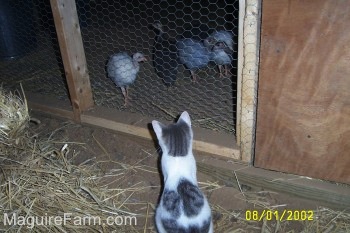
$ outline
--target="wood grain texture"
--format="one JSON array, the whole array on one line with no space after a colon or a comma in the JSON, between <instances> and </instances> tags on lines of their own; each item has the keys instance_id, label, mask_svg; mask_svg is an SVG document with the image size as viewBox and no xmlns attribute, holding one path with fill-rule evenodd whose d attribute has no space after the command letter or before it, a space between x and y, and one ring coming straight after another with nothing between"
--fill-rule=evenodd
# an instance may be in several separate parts
<instances>
[{"instance_id":1,"label":"wood grain texture","mask_svg":"<svg viewBox=\"0 0 350 233\"><path fill-rule=\"evenodd\" d=\"M75 120L80 122L80 113L92 107L94 104L92 96L90 81L88 73L85 54L80 30L78 17L77 15L75 1L73 0L50 0L56 28L62 58L68 87Z\"/></svg>"},{"instance_id":2,"label":"wood grain texture","mask_svg":"<svg viewBox=\"0 0 350 233\"><path fill-rule=\"evenodd\" d=\"M350 35L350 1L313 0L303 1L273 0L264 0L263 5L260 67L258 101L255 161L254 165L259 167L340 182L350 183Z\"/></svg>"}]
</instances>

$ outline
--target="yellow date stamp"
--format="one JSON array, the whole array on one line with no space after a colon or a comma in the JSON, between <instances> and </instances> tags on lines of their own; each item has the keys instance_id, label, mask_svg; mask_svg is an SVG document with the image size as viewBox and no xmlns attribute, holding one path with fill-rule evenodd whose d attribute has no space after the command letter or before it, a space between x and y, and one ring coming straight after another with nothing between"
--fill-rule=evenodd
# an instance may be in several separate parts
<instances>
[{"instance_id":1,"label":"yellow date stamp","mask_svg":"<svg viewBox=\"0 0 350 233\"><path fill-rule=\"evenodd\" d=\"M312 210L289 210L285 209L283 210L246 210L245 215L245 219L248 221L261 221L265 220L270 221L274 220L279 221L313 221L314 219L314 211Z\"/></svg>"}]
</instances>

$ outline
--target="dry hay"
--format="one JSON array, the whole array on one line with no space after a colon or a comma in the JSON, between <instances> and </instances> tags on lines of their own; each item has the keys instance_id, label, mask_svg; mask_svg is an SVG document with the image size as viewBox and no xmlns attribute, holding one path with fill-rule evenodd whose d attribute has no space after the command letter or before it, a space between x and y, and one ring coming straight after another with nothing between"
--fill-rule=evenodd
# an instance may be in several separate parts
<instances>
[{"instance_id":1,"label":"dry hay","mask_svg":"<svg viewBox=\"0 0 350 233\"><path fill-rule=\"evenodd\" d=\"M28 128L29 115L26 101L15 95L1 90L1 149L0 162L1 166L0 187L0 232L26 232L30 230L34 232L80 232L84 230L95 232L137 232L134 227L137 223L137 216L129 210L126 204L133 193L142 191L143 187L131 186L127 188L110 188L109 183L112 177L114 182L121 179L128 169L138 169L128 165L116 164L115 169L106 172L101 169L98 163L85 162L79 165L74 165L72 161L77 153L69 150L68 144L64 144L60 149L56 147L51 136L47 139L41 139L30 135Z\"/></svg>"},{"instance_id":2,"label":"dry hay","mask_svg":"<svg viewBox=\"0 0 350 233\"><path fill-rule=\"evenodd\" d=\"M316 233L350 233L350 207L343 210L334 210L330 208L320 206L316 209L295 209L287 204L282 204L270 203L275 200L270 196L278 194L277 192L267 191L260 191L256 192L244 191L241 187L240 183L236 175L234 175L240 191L241 192L231 198L233 202L238 199L245 202L250 208L238 210L236 209L226 209L219 205L211 204L215 229L216 232L231 233ZM267 212L272 213L278 213L280 218L284 210L293 213L290 219L286 220L287 216L278 222L274 214L268 216ZM251 214L247 215L247 211L251 213L255 210L258 214L259 219L255 220ZM302 212L307 213L303 217Z\"/></svg>"},{"instance_id":3,"label":"dry hay","mask_svg":"<svg viewBox=\"0 0 350 233\"><path fill-rule=\"evenodd\" d=\"M250 204L253 208L241 210L229 210L217 205L211 204L216 232L231 233L312 233L350 233L350 208L341 211L319 206L316 210L306 210L306 212L313 212L312 220L287 220L277 221L273 214L270 218L265 214L261 219L263 220L248 220L247 218L246 211L256 211L261 214L264 211L277 211L280 215L285 210L291 210L297 212L300 218L301 209L292 209L286 204L272 205L267 197L273 192L264 191L259 192L242 192L233 198L233 202L235 198L245 200L247 204ZM253 215L247 215L251 217Z\"/></svg>"},{"instance_id":4,"label":"dry hay","mask_svg":"<svg viewBox=\"0 0 350 233\"><path fill-rule=\"evenodd\" d=\"M24 95L22 96L17 92L14 93L6 91L0 86L0 143L2 144L11 145L15 144L17 145L21 143L21 139L23 139L24 133L29 121L29 117L27 103Z\"/></svg>"},{"instance_id":5,"label":"dry hay","mask_svg":"<svg viewBox=\"0 0 350 233\"><path fill-rule=\"evenodd\" d=\"M104 180L107 176L115 178L122 177L125 171L130 168L125 166L106 173L99 168L98 163L90 164L73 165L70 161L69 156L70 153L66 143L61 150L57 150L47 145L47 142L41 143L35 140L28 151L28 156L24 160L18 161L3 157L1 158L6 165L2 166L2 170L0 200L2 204L1 209L2 215L0 216L1 222L5 222L3 218L5 213L10 217L14 215L33 218L46 219L50 216L58 216L57 218L64 218L65 214L71 216L72 220L62 223L34 224L35 232L79 232L83 229L93 230L97 232L109 232L114 229L120 232L132 232L133 225L138 223L130 222L123 225L123 221L138 221L133 218L135 214L130 212L125 204L133 193L142 191L140 187L134 186L124 189L109 188ZM22 226L4 226L6 229L15 231L19 230ZM118 221L110 226L107 223L107 218L112 221ZM44 147L48 148L43 150Z\"/></svg>"}]
</instances>

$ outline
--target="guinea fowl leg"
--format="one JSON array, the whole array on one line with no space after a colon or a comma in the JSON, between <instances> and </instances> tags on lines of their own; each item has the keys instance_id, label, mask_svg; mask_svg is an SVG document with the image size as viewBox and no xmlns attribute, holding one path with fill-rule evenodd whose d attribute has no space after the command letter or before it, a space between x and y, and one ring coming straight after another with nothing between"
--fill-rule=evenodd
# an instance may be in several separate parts
<instances>
[{"instance_id":1,"label":"guinea fowl leg","mask_svg":"<svg viewBox=\"0 0 350 233\"><path fill-rule=\"evenodd\" d=\"M218 65L219 70L220 78L224 78L223 71L223 66L222 65Z\"/></svg>"},{"instance_id":2,"label":"guinea fowl leg","mask_svg":"<svg viewBox=\"0 0 350 233\"><path fill-rule=\"evenodd\" d=\"M123 87L121 87L122 92L124 97L124 106L128 106L127 105L128 100L127 102L128 91L127 88Z\"/></svg>"},{"instance_id":3,"label":"guinea fowl leg","mask_svg":"<svg viewBox=\"0 0 350 233\"><path fill-rule=\"evenodd\" d=\"M225 76L227 77L231 76L231 72L229 70L229 65L224 65L225 69L224 67L225 71ZM230 73L229 74L229 72L230 72Z\"/></svg>"},{"instance_id":4,"label":"guinea fowl leg","mask_svg":"<svg viewBox=\"0 0 350 233\"><path fill-rule=\"evenodd\" d=\"M198 80L197 79L197 76L194 71L190 70L192 78L192 80L195 84Z\"/></svg>"},{"instance_id":5,"label":"guinea fowl leg","mask_svg":"<svg viewBox=\"0 0 350 233\"><path fill-rule=\"evenodd\" d=\"M131 106L129 105L133 106L132 105L130 102L130 100L132 100L130 96L129 98L129 87L126 87L126 91L125 102L125 106L128 106L126 105Z\"/></svg>"}]
</instances>

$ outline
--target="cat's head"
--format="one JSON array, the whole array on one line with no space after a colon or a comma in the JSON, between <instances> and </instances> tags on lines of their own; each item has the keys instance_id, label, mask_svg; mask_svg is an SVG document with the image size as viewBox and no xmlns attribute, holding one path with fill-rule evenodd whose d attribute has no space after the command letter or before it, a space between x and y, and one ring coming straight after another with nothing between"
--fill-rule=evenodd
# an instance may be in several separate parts
<instances>
[{"instance_id":1,"label":"cat's head","mask_svg":"<svg viewBox=\"0 0 350 233\"><path fill-rule=\"evenodd\" d=\"M152 125L157 137L163 152L163 156L168 155L176 157L181 156L186 156L187 154L192 152L192 143L193 133L191 127L191 122L189 114L185 110L181 115L177 122L169 125L165 125L157 121L152 121Z\"/></svg>"}]
</instances>

